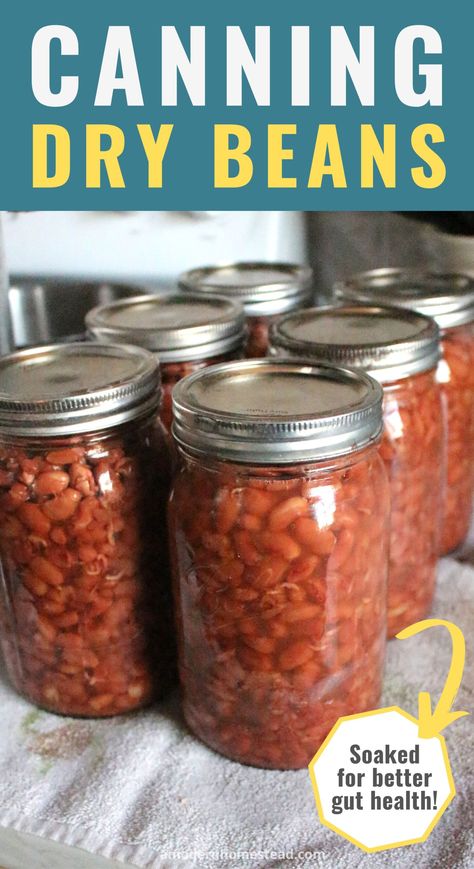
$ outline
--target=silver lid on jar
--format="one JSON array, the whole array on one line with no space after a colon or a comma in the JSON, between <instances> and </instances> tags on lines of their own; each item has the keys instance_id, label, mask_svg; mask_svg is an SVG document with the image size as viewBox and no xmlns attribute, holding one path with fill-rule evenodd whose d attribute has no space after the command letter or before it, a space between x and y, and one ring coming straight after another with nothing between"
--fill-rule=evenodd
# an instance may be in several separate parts
<instances>
[{"instance_id":1,"label":"silver lid on jar","mask_svg":"<svg viewBox=\"0 0 474 869\"><path fill-rule=\"evenodd\" d=\"M414 312L389 307L353 306L315 308L289 314L272 326L270 337L272 354L309 359L313 362L323 362L362 368L382 382L397 380L435 368L440 357L439 330L434 320Z\"/></svg>"},{"instance_id":2,"label":"silver lid on jar","mask_svg":"<svg viewBox=\"0 0 474 869\"><path fill-rule=\"evenodd\" d=\"M234 264L196 268L181 275L179 279L179 287L183 292L214 294L220 294L239 301L243 304L247 316L269 316L279 314L310 303L313 296L313 274L310 268L296 264L263 262L243 262Z\"/></svg>"},{"instance_id":3,"label":"silver lid on jar","mask_svg":"<svg viewBox=\"0 0 474 869\"><path fill-rule=\"evenodd\" d=\"M190 375L177 384L173 391L174 437L183 448L194 453L230 461L261 464L287 464L317 461L351 453L377 441L382 429L382 389L376 381L364 373L326 365L315 365L279 360L265 359L219 364Z\"/></svg>"},{"instance_id":4,"label":"silver lid on jar","mask_svg":"<svg viewBox=\"0 0 474 869\"><path fill-rule=\"evenodd\" d=\"M416 269L394 268L384 268L361 273L333 285L336 298L345 303L383 304L410 309L434 318L441 329L463 325L474 321L474 280L467 275L457 274L440 274Z\"/></svg>"},{"instance_id":5,"label":"silver lid on jar","mask_svg":"<svg viewBox=\"0 0 474 869\"><path fill-rule=\"evenodd\" d=\"M23 350L0 358L0 433L30 437L87 433L109 428L158 410L161 396L159 364L153 355L139 348L123 345L101 345L90 342L52 345Z\"/></svg>"},{"instance_id":6,"label":"silver lid on jar","mask_svg":"<svg viewBox=\"0 0 474 869\"><path fill-rule=\"evenodd\" d=\"M241 347L245 337L245 315L241 305L224 297L216 296L174 294L157 296L141 296L94 308L86 315L86 325L89 333L97 340L105 342L116 342L121 341L139 346L157 353L161 362L190 361L215 357Z\"/></svg>"}]
</instances>

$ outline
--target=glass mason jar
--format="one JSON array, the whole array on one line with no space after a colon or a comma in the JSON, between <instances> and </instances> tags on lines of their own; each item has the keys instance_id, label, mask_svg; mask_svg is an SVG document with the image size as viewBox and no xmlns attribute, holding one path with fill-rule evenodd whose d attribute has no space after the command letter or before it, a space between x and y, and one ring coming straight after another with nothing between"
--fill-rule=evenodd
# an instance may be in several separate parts
<instances>
[{"instance_id":1,"label":"glass mason jar","mask_svg":"<svg viewBox=\"0 0 474 869\"><path fill-rule=\"evenodd\" d=\"M179 287L183 292L192 293L220 294L232 299L237 300L243 304L247 320L248 332L245 354L247 358L259 358L267 355L269 328L278 317L285 312L309 306L313 301L313 274L310 268L298 265L281 263L250 262L221 266L213 266L194 269L183 274L179 280Z\"/></svg>"},{"instance_id":2,"label":"glass mason jar","mask_svg":"<svg viewBox=\"0 0 474 869\"><path fill-rule=\"evenodd\" d=\"M180 674L185 718L191 730L210 747L232 759L255 766L282 769L305 767L339 716L373 708L379 701L385 645L389 495L386 474L377 447L381 429L381 388L365 375L325 366L314 367L260 360L219 365L188 377L175 388L173 432L182 458L170 499L169 522L175 580Z\"/></svg>"},{"instance_id":3,"label":"glass mason jar","mask_svg":"<svg viewBox=\"0 0 474 869\"><path fill-rule=\"evenodd\" d=\"M17 691L42 708L70 716L109 716L141 707L164 692L173 674L170 585L167 562L166 505L169 488L169 462L165 433L157 414L160 399L159 368L154 356L137 348L90 344L53 345L15 353L0 360L0 551L2 570L0 594L0 636L10 678Z\"/></svg>"},{"instance_id":4,"label":"glass mason jar","mask_svg":"<svg viewBox=\"0 0 474 869\"><path fill-rule=\"evenodd\" d=\"M430 610L434 593L438 552L444 469L444 434L440 389L436 379L436 368L439 357L439 331L434 321L414 312L385 307L349 307L312 309L285 317L273 328L271 336L272 353L289 357L308 358L314 363L327 362L361 368L382 383L384 394L384 433L380 449L389 476L391 493L391 519L387 630L390 638L409 625L425 617Z\"/></svg>"},{"instance_id":5,"label":"glass mason jar","mask_svg":"<svg viewBox=\"0 0 474 869\"><path fill-rule=\"evenodd\" d=\"M440 328L442 357L438 367L438 375L447 424L446 488L444 498L440 554L446 554L460 547L466 538L471 520L474 491L474 280L464 275L429 273L413 269L380 269L358 275L335 286L336 298L349 303L378 304L389 299L391 305L411 309L434 318Z\"/></svg>"},{"instance_id":6,"label":"glass mason jar","mask_svg":"<svg viewBox=\"0 0 474 869\"><path fill-rule=\"evenodd\" d=\"M160 362L163 396L161 408L161 418L167 430L171 429L172 415L172 391L176 383L188 374L217 362L236 359L242 356L246 332L244 312L241 304L219 296L187 296L174 294L157 296L146 295L96 307L89 312L86 318L88 333L94 340L102 342L120 342L142 347L157 354Z\"/></svg>"}]
</instances>

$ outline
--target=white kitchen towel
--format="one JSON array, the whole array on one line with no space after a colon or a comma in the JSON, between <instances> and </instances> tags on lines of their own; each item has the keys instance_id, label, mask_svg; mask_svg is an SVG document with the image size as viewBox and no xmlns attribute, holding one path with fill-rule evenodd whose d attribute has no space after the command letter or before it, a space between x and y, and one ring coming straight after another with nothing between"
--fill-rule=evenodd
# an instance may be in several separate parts
<instances>
[{"instance_id":1,"label":"white kitchen towel","mask_svg":"<svg viewBox=\"0 0 474 869\"><path fill-rule=\"evenodd\" d=\"M37 710L17 696L3 676L0 680L0 824L62 842L139 867L158 869L333 869L381 869L385 867L428 869L472 869L474 862L474 820L473 723L469 717L456 722L445 732L458 795L426 843L368 856L318 822L308 772L277 772L252 769L223 759L195 740L183 725L176 700L132 716L101 721L85 721L57 717ZM394 640L389 644L383 704L397 704L416 715L418 691L429 690L437 700L450 663L450 642L446 631L435 629L406 642ZM440 562L438 589L433 616L452 620L463 629L469 647L462 689L455 706L459 709L473 709L474 567L447 558Z\"/></svg>"}]
</instances>

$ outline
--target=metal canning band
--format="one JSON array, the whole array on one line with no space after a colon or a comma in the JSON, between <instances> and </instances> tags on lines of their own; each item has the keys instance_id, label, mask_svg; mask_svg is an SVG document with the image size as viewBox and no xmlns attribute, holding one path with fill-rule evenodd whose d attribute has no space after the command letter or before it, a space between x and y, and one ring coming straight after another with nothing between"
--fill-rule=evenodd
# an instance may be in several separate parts
<instances>
[{"instance_id":1,"label":"metal canning band","mask_svg":"<svg viewBox=\"0 0 474 869\"><path fill-rule=\"evenodd\" d=\"M351 453L379 439L382 425L382 389L376 381L362 372L321 365L266 359L222 364L200 371L177 384L173 394L174 427L173 434L182 447L198 453L209 453L221 459L279 464L309 461Z\"/></svg>"},{"instance_id":2,"label":"metal canning band","mask_svg":"<svg viewBox=\"0 0 474 869\"><path fill-rule=\"evenodd\" d=\"M344 303L371 304L386 304L389 298L390 305L410 309L433 318L441 329L451 328L474 321L474 280L466 275L433 273L417 269L393 268L384 268L364 272L352 276L346 280L338 282L333 287L335 297Z\"/></svg>"},{"instance_id":3,"label":"metal canning band","mask_svg":"<svg viewBox=\"0 0 474 869\"><path fill-rule=\"evenodd\" d=\"M161 398L161 381L158 361L152 354L139 348L123 345L101 345L93 343L69 343L34 348L9 355L0 359L0 432L18 435L50 435L82 433L115 426L158 410Z\"/></svg>"},{"instance_id":4,"label":"metal canning band","mask_svg":"<svg viewBox=\"0 0 474 869\"><path fill-rule=\"evenodd\" d=\"M161 362L191 361L220 355L242 346L246 332L244 312L241 304L224 297L216 296L173 294L158 296L145 295L97 307L91 310L85 319L89 335L101 342L123 342L132 344L158 353Z\"/></svg>"},{"instance_id":5,"label":"metal canning band","mask_svg":"<svg viewBox=\"0 0 474 869\"><path fill-rule=\"evenodd\" d=\"M412 311L387 306L346 305L339 307L313 308L287 315L274 324L270 332L271 351L273 355L283 355L293 358L307 358L313 361L361 368L382 382L397 380L435 368L440 356L439 330L434 320Z\"/></svg>"}]
</instances>

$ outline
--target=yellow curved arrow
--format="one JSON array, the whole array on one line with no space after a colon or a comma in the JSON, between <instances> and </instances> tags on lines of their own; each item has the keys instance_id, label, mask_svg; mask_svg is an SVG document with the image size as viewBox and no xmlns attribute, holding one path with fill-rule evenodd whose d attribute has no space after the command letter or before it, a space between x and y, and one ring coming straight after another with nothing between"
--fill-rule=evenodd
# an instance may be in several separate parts
<instances>
[{"instance_id":1,"label":"yellow curved arrow","mask_svg":"<svg viewBox=\"0 0 474 869\"><path fill-rule=\"evenodd\" d=\"M464 711L450 712L462 680L465 658L465 642L463 634L459 627L449 621L438 619L428 619L413 624L396 635L397 639L407 639L421 632L434 627L445 627L450 633L452 644L452 658L447 678L439 700L434 712L432 710L431 697L428 692L420 692L418 700L419 704L418 710L419 730L419 738L431 738L438 735L450 724L469 713Z\"/></svg>"}]
</instances>

